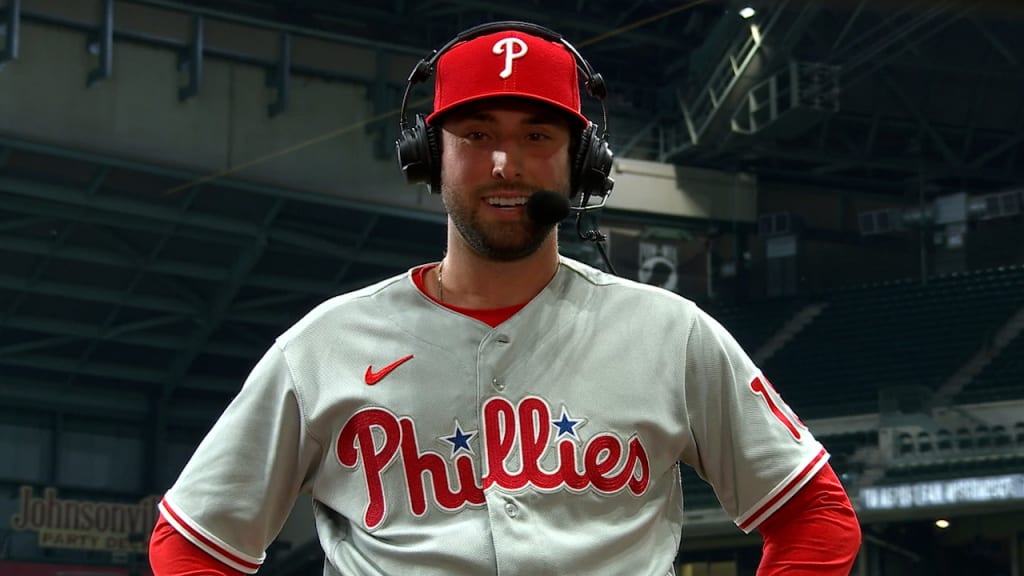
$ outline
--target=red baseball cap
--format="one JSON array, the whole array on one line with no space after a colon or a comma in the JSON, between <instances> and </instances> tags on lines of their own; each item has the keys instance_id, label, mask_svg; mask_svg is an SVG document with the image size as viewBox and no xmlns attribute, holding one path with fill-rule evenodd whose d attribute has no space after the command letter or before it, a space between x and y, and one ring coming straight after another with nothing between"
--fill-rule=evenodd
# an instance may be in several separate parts
<instances>
[{"instance_id":1,"label":"red baseball cap","mask_svg":"<svg viewBox=\"0 0 1024 576\"><path fill-rule=\"evenodd\" d=\"M587 125L590 121L582 114L576 58L562 43L548 40L517 30L508 30L480 36L457 44L443 53L437 62L434 97L434 111L425 119L428 124L455 107L482 99L503 96L528 98L555 106Z\"/></svg>"}]
</instances>

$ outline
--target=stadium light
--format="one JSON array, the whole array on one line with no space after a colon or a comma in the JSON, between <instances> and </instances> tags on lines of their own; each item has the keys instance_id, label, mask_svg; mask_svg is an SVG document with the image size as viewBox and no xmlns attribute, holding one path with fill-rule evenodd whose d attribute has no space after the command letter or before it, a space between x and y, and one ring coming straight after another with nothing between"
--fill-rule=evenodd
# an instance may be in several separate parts
<instances>
[{"instance_id":1,"label":"stadium light","mask_svg":"<svg viewBox=\"0 0 1024 576\"><path fill-rule=\"evenodd\" d=\"M941 529L945 529L949 527L950 526L950 522L948 520L944 519L939 519L935 521L935 526L936 526Z\"/></svg>"},{"instance_id":2,"label":"stadium light","mask_svg":"<svg viewBox=\"0 0 1024 576\"><path fill-rule=\"evenodd\" d=\"M750 19L756 14L756 10L750 6L746 6L739 11L740 16L745 19Z\"/></svg>"}]
</instances>

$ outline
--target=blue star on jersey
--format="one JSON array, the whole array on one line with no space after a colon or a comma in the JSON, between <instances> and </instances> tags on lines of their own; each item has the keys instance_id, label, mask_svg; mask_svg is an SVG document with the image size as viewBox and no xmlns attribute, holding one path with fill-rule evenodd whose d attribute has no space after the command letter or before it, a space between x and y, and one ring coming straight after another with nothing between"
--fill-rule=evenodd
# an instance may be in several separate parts
<instances>
[{"instance_id":1,"label":"blue star on jersey","mask_svg":"<svg viewBox=\"0 0 1024 576\"><path fill-rule=\"evenodd\" d=\"M451 445L451 456L453 457L463 450L469 454L473 454L473 450L468 443L476 436L477 431L463 431L457 419L455 422L455 428L452 435L440 438Z\"/></svg>"},{"instance_id":2,"label":"blue star on jersey","mask_svg":"<svg viewBox=\"0 0 1024 576\"><path fill-rule=\"evenodd\" d=\"M558 428L558 433L556 438L560 438L564 435L568 435L575 439L579 439L576 431L576 427L581 425L585 421L582 419L574 419L570 418L566 408L562 406L560 418L556 420L552 420L552 424Z\"/></svg>"}]
</instances>

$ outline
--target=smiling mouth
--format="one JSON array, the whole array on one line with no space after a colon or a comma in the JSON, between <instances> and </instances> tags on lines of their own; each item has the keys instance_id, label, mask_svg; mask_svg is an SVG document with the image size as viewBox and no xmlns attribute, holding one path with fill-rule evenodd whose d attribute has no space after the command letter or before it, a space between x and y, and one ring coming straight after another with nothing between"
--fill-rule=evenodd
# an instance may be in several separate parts
<instances>
[{"instance_id":1,"label":"smiling mouth","mask_svg":"<svg viewBox=\"0 0 1024 576\"><path fill-rule=\"evenodd\" d=\"M488 197L483 200L490 206L502 209L513 209L527 205L528 197Z\"/></svg>"}]
</instances>

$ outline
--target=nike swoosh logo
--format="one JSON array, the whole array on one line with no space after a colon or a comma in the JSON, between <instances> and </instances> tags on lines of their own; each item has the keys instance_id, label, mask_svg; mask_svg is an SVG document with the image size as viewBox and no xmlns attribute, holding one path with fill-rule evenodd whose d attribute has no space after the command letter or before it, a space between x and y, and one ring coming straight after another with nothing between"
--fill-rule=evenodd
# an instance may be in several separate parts
<instances>
[{"instance_id":1,"label":"nike swoosh logo","mask_svg":"<svg viewBox=\"0 0 1024 576\"><path fill-rule=\"evenodd\" d=\"M415 356L411 354L399 359L378 371L373 371L372 365L368 366L364 376L365 383L372 386L376 384L395 369L401 365L414 357Z\"/></svg>"}]
</instances>

